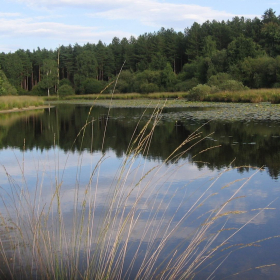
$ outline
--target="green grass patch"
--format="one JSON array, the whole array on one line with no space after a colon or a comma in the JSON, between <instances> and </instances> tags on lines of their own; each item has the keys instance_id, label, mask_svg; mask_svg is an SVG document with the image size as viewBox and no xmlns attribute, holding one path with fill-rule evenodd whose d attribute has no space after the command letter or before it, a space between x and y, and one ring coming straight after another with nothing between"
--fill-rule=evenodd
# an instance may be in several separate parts
<instances>
[{"instance_id":1,"label":"green grass patch","mask_svg":"<svg viewBox=\"0 0 280 280\"><path fill-rule=\"evenodd\" d=\"M197 101L220 102L248 103L270 102L274 104L280 104L280 89L276 88L271 89L255 89L235 91L221 91L202 95L197 99L193 99ZM193 100L189 92L158 92L154 93L143 94L137 93L129 93L123 94L119 93L115 94L99 94L77 95L70 95L61 97L53 96L44 98L46 101L69 100L122 100L145 99L179 99L184 98L189 100Z\"/></svg>"},{"instance_id":2,"label":"green grass patch","mask_svg":"<svg viewBox=\"0 0 280 280\"><path fill-rule=\"evenodd\" d=\"M40 106L44 105L44 100L42 97L26 96L1 96L0 99L0 110L4 110L17 109L27 108L31 106Z\"/></svg>"},{"instance_id":3,"label":"green grass patch","mask_svg":"<svg viewBox=\"0 0 280 280\"><path fill-rule=\"evenodd\" d=\"M157 93L150 93L146 94L134 93L129 93L123 94L119 93L113 94L98 94L76 95L70 95L62 97L59 97L53 96L45 98L45 100L49 101L62 100L96 100L96 99L103 100L111 100L109 99L118 100L122 100L143 99L164 99L168 98L169 99L184 98L188 96L188 92L161 92Z\"/></svg>"}]
</instances>

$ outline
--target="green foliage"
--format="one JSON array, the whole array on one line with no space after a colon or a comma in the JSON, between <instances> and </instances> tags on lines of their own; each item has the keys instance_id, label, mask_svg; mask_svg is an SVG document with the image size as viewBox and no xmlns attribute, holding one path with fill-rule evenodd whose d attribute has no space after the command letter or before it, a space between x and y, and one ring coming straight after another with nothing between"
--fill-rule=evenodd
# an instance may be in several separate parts
<instances>
[{"instance_id":1,"label":"green foliage","mask_svg":"<svg viewBox=\"0 0 280 280\"><path fill-rule=\"evenodd\" d=\"M228 73L219 73L216 75L214 75L210 77L207 84L210 86L215 87L220 90L225 91L239 91L248 89L248 88L244 86L242 82L234 80Z\"/></svg>"},{"instance_id":2,"label":"green foliage","mask_svg":"<svg viewBox=\"0 0 280 280\"><path fill-rule=\"evenodd\" d=\"M67 85L72 86L71 81L68 79L65 78L59 81L59 88L64 85Z\"/></svg>"},{"instance_id":3,"label":"green foliage","mask_svg":"<svg viewBox=\"0 0 280 280\"><path fill-rule=\"evenodd\" d=\"M234 80L226 80L226 81L221 84L220 84L218 88L221 90L226 91L236 91L247 90L248 88L244 86L242 82Z\"/></svg>"},{"instance_id":4,"label":"green foliage","mask_svg":"<svg viewBox=\"0 0 280 280\"><path fill-rule=\"evenodd\" d=\"M191 28L187 28L185 31L185 35L187 39L186 55L188 55L189 59L192 61L199 57L202 53L202 33L200 32L201 26L196 22L195 21Z\"/></svg>"},{"instance_id":5,"label":"green foliage","mask_svg":"<svg viewBox=\"0 0 280 280\"><path fill-rule=\"evenodd\" d=\"M237 67L232 71L234 76L238 77L245 85L251 88L263 88L270 87L277 82L280 82L280 78L277 73L280 69L280 57L276 59L271 57L265 56L253 59L255 58L246 58L243 62L239 64L239 67Z\"/></svg>"},{"instance_id":6,"label":"green foliage","mask_svg":"<svg viewBox=\"0 0 280 280\"><path fill-rule=\"evenodd\" d=\"M31 95L37 96L35 95L40 96L46 96L46 93L47 91L45 87L45 84L41 82L40 81L37 85L33 86L31 93L30 91ZM55 94L54 88L50 88L52 89L49 89L49 95L51 95Z\"/></svg>"},{"instance_id":7,"label":"green foliage","mask_svg":"<svg viewBox=\"0 0 280 280\"><path fill-rule=\"evenodd\" d=\"M41 96L45 95L45 91L39 87L41 86L37 84L38 85L33 86L32 91L31 90L30 94L35 96L38 95L36 96Z\"/></svg>"},{"instance_id":8,"label":"green foliage","mask_svg":"<svg viewBox=\"0 0 280 280\"><path fill-rule=\"evenodd\" d=\"M131 92L133 76L132 72L128 70L123 70L125 71L122 71L117 84L116 87L116 92L125 93Z\"/></svg>"},{"instance_id":9,"label":"green foliage","mask_svg":"<svg viewBox=\"0 0 280 280\"><path fill-rule=\"evenodd\" d=\"M193 78L182 82L177 83L174 87L175 91L188 91L199 84L199 82L197 78Z\"/></svg>"},{"instance_id":10,"label":"green foliage","mask_svg":"<svg viewBox=\"0 0 280 280\"><path fill-rule=\"evenodd\" d=\"M65 85L60 86L58 91L58 95L60 96L73 95L75 94L75 92L73 88L69 85L67 84L63 84Z\"/></svg>"},{"instance_id":11,"label":"green foliage","mask_svg":"<svg viewBox=\"0 0 280 280\"><path fill-rule=\"evenodd\" d=\"M146 70L142 72L138 72L136 75L134 75L132 87L133 91L141 93L146 93L151 92L158 91L161 85L162 73L162 71L156 71Z\"/></svg>"},{"instance_id":12,"label":"green foliage","mask_svg":"<svg viewBox=\"0 0 280 280\"><path fill-rule=\"evenodd\" d=\"M11 85L6 77L5 73L1 70L0 71L0 96L7 95L16 95L17 93L17 91L15 87Z\"/></svg>"},{"instance_id":13,"label":"green foliage","mask_svg":"<svg viewBox=\"0 0 280 280\"><path fill-rule=\"evenodd\" d=\"M97 80L93 78L88 78L82 83L83 89L83 94L93 94L100 93L105 87L105 86L104 82Z\"/></svg>"},{"instance_id":14,"label":"green foliage","mask_svg":"<svg viewBox=\"0 0 280 280\"><path fill-rule=\"evenodd\" d=\"M219 73L216 75L214 75L210 77L207 84L210 86L214 86L219 87L219 86L227 81L232 79L231 75L227 73Z\"/></svg>"},{"instance_id":15,"label":"green foliage","mask_svg":"<svg viewBox=\"0 0 280 280\"><path fill-rule=\"evenodd\" d=\"M208 35L210 36L208 36L204 39L204 43L202 51L203 55L203 56L208 57L212 57L213 55L217 50L216 45L216 41L214 41L212 36Z\"/></svg>"},{"instance_id":16,"label":"green foliage","mask_svg":"<svg viewBox=\"0 0 280 280\"><path fill-rule=\"evenodd\" d=\"M161 73L161 85L167 90L165 91L170 91L174 90L173 86L175 85L176 81L176 77L170 64L168 62L165 67Z\"/></svg>"},{"instance_id":17,"label":"green foliage","mask_svg":"<svg viewBox=\"0 0 280 280\"><path fill-rule=\"evenodd\" d=\"M274 21L270 21L270 22L265 23L262 29L261 30L261 35L263 39L263 44L266 51L270 56L274 57L280 54L280 45L279 47L280 39L280 23L278 23Z\"/></svg>"},{"instance_id":18,"label":"green foliage","mask_svg":"<svg viewBox=\"0 0 280 280\"><path fill-rule=\"evenodd\" d=\"M190 90L188 97L188 99L197 101L201 101L210 94L218 91L218 90L215 86L211 86L204 84L200 84Z\"/></svg>"},{"instance_id":19,"label":"green foliage","mask_svg":"<svg viewBox=\"0 0 280 280\"><path fill-rule=\"evenodd\" d=\"M84 78L96 78L97 76L97 70L98 66L96 58L94 52L91 50L84 50L82 53L77 56L77 74Z\"/></svg>"},{"instance_id":20,"label":"green foliage","mask_svg":"<svg viewBox=\"0 0 280 280\"><path fill-rule=\"evenodd\" d=\"M156 84L152 83L145 83L141 84L140 88L140 92L143 93L151 93L159 91L159 87Z\"/></svg>"},{"instance_id":21,"label":"green foliage","mask_svg":"<svg viewBox=\"0 0 280 280\"><path fill-rule=\"evenodd\" d=\"M196 77L197 77L198 71L198 66L196 62L192 62L192 63L185 64L183 67L182 76L184 81L186 79L190 79Z\"/></svg>"},{"instance_id":22,"label":"green foliage","mask_svg":"<svg viewBox=\"0 0 280 280\"><path fill-rule=\"evenodd\" d=\"M22 62L18 54L16 53L7 53L3 58L1 62L1 67L9 81L14 87L19 88L21 83L21 75L23 71L23 67Z\"/></svg>"},{"instance_id":23,"label":"green foliage","mask_svg":"<svg viewBox=\"0 0 280 280\"><path fill-rule=\"evenodd\" d=\"M243 36L241 36L236 39L232 41L229 45L227 49L228 62L230 65L238 63L238 62L243 60L247 57L255 58L255 57L263 55L263 53L260 46L255 43L251 38L246 38Z\"/></svg>"},{"instance_id":24,"label":"green foliage","mask_svg":"<svg viewBox=\"0 0 280 280\"><path fill-rule=\"evenodd\" d=\"M50 94L50 89L53 89L57 83L57 64L55 60L47 59L46 58L43 62L43 65L41 69L42 73L42 79L40 82L40 88L42 89L46 89L48 97Z\"/></svg>"},{"instance_id":25,"label":"green foliage","mask_svg":"<svg viewBox=\"0 0 280 280\"><path fill-rule=\"evenodd\" d=\"M163 70L165 67L167 63L166 57L162 56L162 54L158 52L159 53L157 53L152 56L151 63L149 64L149 68L152 70Z\"/></svg>"}]
</instances>

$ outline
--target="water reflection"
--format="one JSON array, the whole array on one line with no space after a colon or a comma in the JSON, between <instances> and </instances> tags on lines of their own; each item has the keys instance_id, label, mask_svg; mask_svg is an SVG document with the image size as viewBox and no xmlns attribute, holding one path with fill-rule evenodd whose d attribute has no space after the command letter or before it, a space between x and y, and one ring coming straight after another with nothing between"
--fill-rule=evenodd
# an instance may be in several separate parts
<instances>
[{"instance_id":1,"label":"water reflection","mask_svg":"<svg viewBox=\"0 0 280 280\"><path fill-rule=\"evenodd\" d=\"M280 125L276 122L261 121L255 122L247 122L197 121L190 119L181 119L182 111L187 109L177 108L179 115L176 115L176 109L164 109L163 114L163 119L155 130L148 154L149 159L162 161L168 157L190 134L199 129L202 138L207 137L182 156L191 160L195 155L194 162L200 168L206 166L213 170L223 168L235 159L234 166L245 166L238 170L242 172L248 170L246 166L265 167L272 178L277 179L280 173ZM83 151L100 152L103 146L102 153L113 149L119 158L126 152L132 136L139 133L151 114L152 109L146 111L137 128L135 127L144 110L133 108L115 108L111 109L109 118L107 118L108 109L100 107L94 107L89 117L89 107L69 105L67 106L60 106L36 115L20 117L14 119L13 115L9 115L14 121L0 120L0 148L16 147L23 150L23 139L25 139L25 149L31 149L47 150L56 145L66 152L71 151ZM89 122L85 133L80 133L87 117ZM209 149L210 147L221 145L219 148ZM103 140L105 128L106 132L105 143ZM208 150L204 154L199 154L202 150Z\"/></svg>"},{"instance_id":2,"label":"water reflection","mask_svg":"<svg viewBox=\"0 0 280 280\"><path fill-rule=\"evenodd\" d=\"M150 258L157 249L162 238L172 234L165 245L165 249L151 265L152 274L161 263L167 266L171 256L187 249L197 229L204 224L209 214L221 206L229 199L233 198L222 213L232 213L218 218L216 223L210 228L205 242L201 242L200 248L215 234L222 228L227 229L221 232L218 239L213 241L208 251L219 245L237 230L249 221L248 225L225 243L223 247L215 253L215 258L206 260L203 266L204 270L198 273L196 279L206 279L219 265L222 259L226 261L215 272L217 279L256 267L279 262L279 253L274 251L279 245L279 239L273 238L263 244L260 240L278 235L280 230L278 207L279 185L276 179L279 173L279 142L277 146L279 130L276 124L263 122L258 124L248 123L197 122L193 120L178 120L173 111L165 110L164 119L156 128L147 154L140 154L123 171L119 186L122 190L112 208L114 213L119 209L125 209L125 213L133 212L133 225L124 264L124 273L128 269L127 279L134 279L144 257L148 253ZM110 207L109 203L119 169L134 132L138 135L150 115L150 111L146 112L135 131L135 127L143 110L113 108L108 119L105 108L95 107L89 119L90 122L85 132L80 132L88 116L89 107L83 106L60 106L36 115L20 118L7 125L0 124L5 133L1 135L0 163L5 167L0 170L1 197L6 202L14 195L13 182L23 182L22 173L24 169L25 178L24 188L20 190L22 196L27 190L30 201L38 201L42 208L38 212L53 200L57 181L61 183L60 209L63 217L65 231L70 241L73 228L73 215L80 215L84 212L84 221L89 223L93 229L92 237L101 229L99 221L103 219ZM167 164L161 162L192 133L199 128L205 140L183 154L179 161ZM232 279L278 279L279 267L270 269L255 270L237 275ZM125 217L120 211L111 225L111 233L117 232ZM226 169L236 156L236 160L231 166L243 165L245 167L231 170ZM63 249L70 251L76 242L63 243ZM134 252L139 249L139 254L133 267L130 267ZM92 226L91 213L93 202L95 211L94 226ZM261 171L248 166L262 166L266 164L266 170ZM94 254L97 242L93 240L92 251L87 254ZM228 257L229 248L236 248L232 254ZM102 142L106 127L106 137L102 150ZM241 247L253 242L257 242L248 248ZM54 201L52 207L56 211L58 202ZM214 145L223 145L218 148L207 150ZM95 168L101 159L102 163L96 172ZM12 176L13 180L8 180L7 173ZM87 238L84 231L82 240ZM1 213L5 209L1 203ZM75 208L76 200L80 202ZM253 177L247 182L249 176Z\"/></svg>"}]
</instances>

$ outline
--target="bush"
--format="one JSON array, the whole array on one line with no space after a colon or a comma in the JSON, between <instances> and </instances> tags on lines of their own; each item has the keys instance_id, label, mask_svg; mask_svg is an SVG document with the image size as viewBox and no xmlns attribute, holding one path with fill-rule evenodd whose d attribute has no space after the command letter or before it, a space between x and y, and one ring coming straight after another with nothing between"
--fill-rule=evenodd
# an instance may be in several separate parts
<instances>
[{"instance_id":1,"label":"bush","mask_svg":"<svg viewBox=\"0 0 280 280\"><path fill-rule=\"evenodd\" d=\"M65 79L60 80L59 83L59 87L60 87L64 85L68 85L72 87L72 85L69 79L63 78Z\"/></svg>"},{"instance_id":2,"label":"bush","mask_svg":"<svg viewBox=\"0 0 280 280\"><path fill-rule=\"evenodd\" d=\"M6 77L6 76L2 70L0 70L0 95L17 95L17 89L13 86L11 85Z\"/></svg>"},{"instance_id":3,"label":"bush","mask_svg":"<svg viewBox=\"0 0 280 280\"><path fill-rule=\"evenodd\" d=\"M278 82L273 84L273 88L280 88L280 83Z\"/></svg>"},{"instance_id":4,"label":"bush","mask_svg":"<svg viewBox=\"0 0 280 280\"><path fill-rule=\"evenodd\" d=\"M130 92L130 85L128 81L127 83L127 81L123 79L119 79L117 84L115 92L118 93L126 93Z\"/></svg>"},{"instance_id":5,"label":"bush","mask_svg":"<svg viewBox=\"0 0 280 280\"><path fill-rule=\"evenodd\" d=\"M221 90L236 91L243 90L247 90L248 88L249 87L245 87L242 82L241 82L234 80L228 80L226 81L219 86L220 91Z\"/></svg>"},{"instance_id":6,"label":"bush","mask_svg":"<svg viewBox=\"0 0 280 280\"><path fill-rule=\"evenodd\" d=\"M58 95L60 96L73 95L75 94L75 92L73 88L69 85L67 84L63 84L65 85L60 86L58 91Z\"/></svg>"},{"instance_id":7,"label":"bush","mask_svg":"<svg viewBox=\"0 0 280 280\"><path fill-rule=\"evenodd\" d=\"M216 75L214 75L209 78L207 85L216 87L220 90L225 91L235 91L244 90L248 89L248 88L244 86L242 82L232 79L232 78L229 74L225 73L219 73Z\"/></svg>"},{"instance_id":8,"label":"bush","mask_svg":"<svg viewBox=\"0 0 280 280\"><path fill-rule=\"evenodd\" d=\"M224 83L229 80L232 80L232 78L229 74L225 73L219 73L210 77L207 83L210 86L215 86L220 88L220 85Z\"/></svg>"},{"instance_id":9,"label":"bush","mask_svg":"<svg viewBox=\"0 0 280 280\"><path fill-rule=\"evenodd\" d=\"M176 92L177 91L188 91L199 84L198 79L196 78L191 78L193 79L189 79L189 80L177 83L174 88Z\"/></svg>"},{"instance_id":10,"label":"bush","mask_svg":"<svg viewBox=\"0 0 280 280\"><path fill-rule=\"evenodd\" d=\"M96 79L92 78L88 78L82 83L83 87L84 94L90 94L99 93L104 89L105 85L103 81L100 81Z\"/></svg>"},{"instance_id":11,"label":"bush","mask_svg":"<svg viewBox=\"0 0 280 280\"><path fill-rule=\"evenodd\" d=\"M195 87L191 89L189 94L188 97L191 100L201 101L207 96L212 93L217 92L218 90L215 86L211 86L204 84L200 84Z\"/></svg>"},{"instance_id":12,"label":"bush","mask_svg":"<svg viewBox=\"0 0 280 280\"><path fill-rule=\"evenodd\" d=\"M143 93L151 93L159 91L159 87L155 84L151 83L143 83L140 87L140 92Z\"/></svg>"},{"instance_id":13,"label":"bush","mask_svg":"<svg viewBox=\"0 0 280 280\"><path fill-rule=\"evenodd\" d=\"M31 93L31 95L41 96L45 96L47 95L47 91L40 86L40 83L36 84L38 85L33 86Z\"/></svg>"}]
</instances>

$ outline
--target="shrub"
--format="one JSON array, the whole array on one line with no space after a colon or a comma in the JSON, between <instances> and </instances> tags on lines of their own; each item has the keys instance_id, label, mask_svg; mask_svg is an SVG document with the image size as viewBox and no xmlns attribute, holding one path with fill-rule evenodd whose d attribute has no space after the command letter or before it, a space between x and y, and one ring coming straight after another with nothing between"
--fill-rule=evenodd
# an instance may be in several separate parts
<instances>
[{"instance_id":1,"label":"shrub","mask_svg":"<svg viewBox=\"0 0 280 280\"><path fill-rule=\"evenodd\" d=\"M73 95L75 94L75 92L73 88L69 85L67 84L63 84L65 85L60 86L58 91L58 95L60 96Z\"/></svg>"},{"instance_id":2,"label":"shrub","mask_svg":"<svg viewBox=\"0 0 280 280\"><path fill-rule=\"evenodd\" d=\"M244 87L243 83L235 80L228 80L226 81L219 86L218 86L220 90L237 91L242 90L246 90L249 88L245 86Z\"/></svg>"},{"instance_id":3,"label":"shrub","mask_svg":"<svg viewBox=\"0 0 280 280\"><path fill-rule=\"evenodd\" d=\"M217 90L217 88L213 86L212 87L208 85L204 84L205 85L200 84L195 87L191 89L189 94L188 97L191 100L202 101L205 97L212 93L216 92Z\"/></svg>"},{"instance_id":4,"label":"shrub","mask_svg":"<svg viewBox=\"0 0 280 280\"><path fill-rule=\"evenodd\" d=\"M83 87L84 94L89 94L100 93L104 88L104 82L93 78L88 78L82 83Z\"/></svg>"},{"instance_id":5,"label":"shrub","mask_svg":"<svg viewBox=\"0 0 280 280\"><path fill-rule=\"evenodd\" d=\"M8 78L7 80L6 76L2 70L0 70L0 95L16 95L17 93L17 89L9 83Z\"/></svg>"},{"instance_id":6,"label":"shrub","mask_svg":"<svg viewBox=\"0 0 280 280\"><path fill-rule=\"evenodd\" d=\"M216 87L220 90L225 91L235 91L244 90L248 89L248 88L244 86L242 82L232 79L232 78L229 74L225 73L219 73L216 75L214 75L209 78L207 85Z\"/></svg>"},{"instance_id":7,"label":"shrub","mask_svg":"<svg viewBox=\"0 0 280 280\"><path fill-rule=\"evenodd\" d=\"M159 89L157 85L152 83L143 83L140 87L140 92L143 93L150 93L159 91Z\"/></svg>"},{"instance_id":8,"label":"shrub","mask_svg":"<svg viewBox=\"0 0 280 280\"><path fill-rule=\"evenodd\" d=\"M69 79L63 78L65 79L60 80L59 83L59 87L64 86L62 85L67 85L72 86L72 85Z\"/></svg>"},{"instance_id":9,"label":"shrub","mask_svg":"<svg viewBox=\"0 0 280 280\"><path fill-rule=\"evenodd\" d=\"M177 91L188 91L199 84L198 80L197 78L193 78L182 82L177 83L174 88L176 92Z\"/></svg>"},{"instance_id":10,"label":"shrub","mask_svg":"<svg viewBox=\"0 0 280 280\"><path fill-rule=\"evenodd\" d=\"M38 85L33 86L31 93L31 95L41 96L45 96L47 95L47 91L41 87L40 83L36 84Z\"/></svg>"},{"instance_id":11,"label":"shrub","mask_svg":"<svg viewBox=\"0 0 280 280\"><path fill-rule=\"evenodd\" d=\"M214 75L210 77L207 83L210 86L215 86L220 88L220 85L224 83L229 80L232 80L232 78L229 74L225 73L219 73L216 75Z\"/></svg>"}]
</instances>

